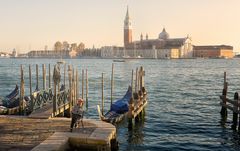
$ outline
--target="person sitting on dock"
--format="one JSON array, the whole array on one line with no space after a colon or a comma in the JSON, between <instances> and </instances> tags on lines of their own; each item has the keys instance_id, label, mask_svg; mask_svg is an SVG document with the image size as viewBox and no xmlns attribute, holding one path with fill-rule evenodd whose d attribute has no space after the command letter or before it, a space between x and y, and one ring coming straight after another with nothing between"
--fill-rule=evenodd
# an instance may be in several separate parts
<instances>
[{"instance_id":1,"label":"person sitting on dock","mask_svg":"<svg viewBox=\"0 0 240 151\"><path fill-rule=\"evenodd\" d=\"M77 103L73 108L72 113L72 117L70 131L72 132L74 126L74 124L76 128L79 123L77 123L81 121L82 125L82 127L84 127L83 124L83 120L82 122L84 110L83 109L83 101L84 103L83 99L79 98L77 101Z\"/></svg>"}]
</instances>

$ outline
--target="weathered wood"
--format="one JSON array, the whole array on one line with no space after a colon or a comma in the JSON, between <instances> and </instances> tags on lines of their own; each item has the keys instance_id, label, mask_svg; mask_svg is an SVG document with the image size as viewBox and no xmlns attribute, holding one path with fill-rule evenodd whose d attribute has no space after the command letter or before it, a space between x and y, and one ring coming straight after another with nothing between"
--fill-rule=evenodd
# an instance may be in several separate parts
<instances>
[{"instance_id":1,"label":"weathered wood","mask_svg":"<svg viewBox=\"0 0 240 151\"><path fill-rule=\"evenodd\" d=\"M138 68L136 68L136 72L135 85L135 93L139 92L138 91Z\"/></svg>"},{"instance_id":2,"label":"weathered wood","mask_svg":"<svg viewBox=\"0 0 240 151\"><path fill-rule=\"evenodd\" d=\"M88 70L86 68L86 108L88 108Z\"/></svg>"},{"instance_id":3,"label":"weathered wood","mask_svg":"<svg viewBox=\"0 0 240 151\"><path fill-rule=\"evenodd\" d=\"M222 95L221 94L220 98L224 104L223 100L224 100L229 103L235 106L240 107L240 105L236 100L232 100L228 98L223 98L226 96Z\"/></svg>"},{"instance_id":4,"label":"weathered wood","mask_svg":"<svg viewBox=\"0 0 240 151\"><path fill-rule=\"evenodd\" d=\"M46 88L46 69L45 64L42 64L42 68L43 80L43 90L47 89Z\"/></svg>"},{"instance_id":5,"label":"weathered wood","mask_svg":"<svg viewBox=\"0 0 240 151\"><path fill-rule=\"evenodd\" d=\"M64 86L66 89L66 64L64 64Z\"/></svg>"},{"instance_id":6,"label":"weathered wood","mask_svg":"<svg viewBox=\"0 0 240 151\"><path fill-rule=\"evenodd\" d=\"M51 65L49 63L49 88L51 88Z\"/></svg>"},{"instance_id":7,"label":"weathered wood","mask_svg":"<svg viewBox=\"0 0 240 151\"><path fill-rule=\"evenodd\" d=\"M233 120L232 129L235 130L236 130L237 124L238 120L237 122L238 118L238 113L234 112L233 113ZM235 92L234 97L235 102L238 104L238 102L239 96L237 92ZM234 104L234 110L238 110L238 106L235 106Z\"/></svg>"},{"instance_id":8,"label":"weathered wood","mask_svg":"<svg viewBox=\"0 0 240 151\"><path fill-rule=\"evenodd\" d=\"M144 80L145 72L143 67L141 65L140 69L139 80L140 85L140 89L142 89L143 86L144 88Z\"/></svg>"},{"instance_id":9,"label":"weathered wood","mask_svg":"<svg viewBox=\"0 0 240 151\"><path fill-rule=\"evenodd\" d=\"M38 64L36 64L36 89L39 90L39 81L38 68Z\"/></svg>"},{"instance_id":10,"label":"weathered wood","mask_svg":"<svg viewBox=\"0 0 240 151\"><path fill-rule=\"evenodd\" d=\"M226 99L227 94L228 84L226 81L226 72L224 72L224 85L223 89L222 94L224 97L223 98L223 102L225 105L222 106L221 112L220 112L223 119L226 119L227 117L227 108L225 107L226 103L227 100Z\"/></svg>"},{"instance_id":11,"label":"weathered wood","mask_svg":"<svg viewBox=\"0 0 240 151\"><path fill-rule=\"evenodd\" d=\"M54 91L53 104L53 113L55 113L57 109L57 84L54 79ZM54 67L54 72L56 69L56 64ZM54 114L54 116L55 116L55 115Z\"/></svg>"},{"instance_id":12,"label":"weathered wood","mask_svg":"<svg viewBox=\"0 0 240 151\"><path fill-rule=\"evenodd\" d=\"M72 70L70 64L68 67L68 71L69 85L69 95L68 99L69 105L69 114L71 117L72 105L73 107L72 100Z\"/></svg>"},{"instance_id":13,"label":"weathered wood","mask_svg":"<svg viewBox=\"0 0 240 151\"><path fill-rule=\"evenodd\" d=\"M24 80L23 69L23 65L21 65L20 71L21 77L21 81L20 92L20 96L19 100L20 98L19 105L19 114L22 115L24 114L24 95L25 93L24 90L25 92L24 87Z\"/></svg>"},{"instance_id":14,"label":"weathered wood","mask_svg":"<svg viewBox=\"0 0 240 151\"><path fill-rule=\"evenodd\" d=\"M134 80L133 82L134 78L134 70L132 70L131 85L131 89L132 95L131 95L133 98L133 84Z\"/></svg>"},{"instance_id":15,"label":"weathered wood","mask_svg":"<svg viewBox=\"0 0 240 151\"><path fill-rule=\"evenodd\" d=\"M82 70L82 99L84 99L84 70Z\"/></svg>"},{"instance_id":16,"label":"weathered wood","mask_svg":"<svg viewBox=\"0 0 240 151\"><path fill-rule=\"evenodd\" d=\"M29 86L30 90L29 88L30 92L30 96L32 93L32 78L31 74L32 76L31 65L29 65Z\"/></svg>"},{"instance_id":17,"label":"weathered wood","mask_svg":"<svg viewBox=\"0 0 240 151\"><path fill-rule=\"evenodd\" d=\"M102 115L104 115L104 74L102 72Z\"/></svg>"},{"instance_id":18,"label":"weathered wood","mask_svg":"<svg viewBox=\"0 0 240 151\"><path fill-rule=\"evenodd\" d=\"M79 96L79 77L77 67L76 69L76 97L78 100Z\"/></svg>"},{"instance_id":19,"label":"weathered wood","mask_svg":"<svg viewBox=\"0 0 240 151\"><path fill-rule=\"evenodd\" d=\"M73 107L74 105L76 100L75 97L75 91L76 93L75 88L75 71L73 67L72 68L72 90L73 88L72 93L72 97Z\"/></svg>"},{"instance_id":20,"label":"weathered wood","mask_svg":"<svg viewBox=\"0 0 240 151\"><path fill-rule=\"evenodd\" d=\"M111 82L111 102L110 109L113 101L113 94L114 80L114 65L112 62L112 69Z\"/></svg>"}]
</instances>

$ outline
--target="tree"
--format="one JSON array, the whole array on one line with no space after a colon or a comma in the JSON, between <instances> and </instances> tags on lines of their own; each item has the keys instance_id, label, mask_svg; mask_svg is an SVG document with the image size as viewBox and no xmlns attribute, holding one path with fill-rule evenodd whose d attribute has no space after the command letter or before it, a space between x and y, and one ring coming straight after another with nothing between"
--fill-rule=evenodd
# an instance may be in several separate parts
<instances>
[{"instance_id":1,"label":"tree","mask_svg":"<svg viewBox=\"0 0 240 151\"><path fill-rule=\"evenodd\" d=\"M54 50L57 51L61 51L63 48L63 46L61 42L59 41L57 41L54 46Z\"/></svg>"},{"instance_id":2,"label":"tree","mask_svg":"<svg viewBox=\"0 0 240 151\"><path fill-rule=\"evenodd\" d=\"M63 44L63 50L69 50L69 46L70 46L68 42L66 41L64 41Z\"/></svg>"}]
</instances>

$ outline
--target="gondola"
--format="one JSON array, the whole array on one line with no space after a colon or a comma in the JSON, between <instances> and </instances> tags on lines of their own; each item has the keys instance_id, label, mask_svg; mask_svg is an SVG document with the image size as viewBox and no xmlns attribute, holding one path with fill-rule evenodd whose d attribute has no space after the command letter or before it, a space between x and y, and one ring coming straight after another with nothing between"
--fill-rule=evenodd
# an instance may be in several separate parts
<instances>
[{"instance_id":1,"label":"gondola","mask_svg":"<svg viewBox=\"0 0 240 151\"><path fill-rule=\"evenodd\" d=\"M15 110L15 108L20 108L18 107L19 105L19 98L17 98L17 97L19 93L19 88L17 84L15 88L10 94L9 94L2 98L2 100L0 106L0 114L6 114L10 111L8 110Z\"/></svg>"},{"instance_id":2,"label":"gondola","mask_svg":"<svg viewBox=\"0 0 240 151\"><path fill-rule=\"evenodd\" d=\"M101 120L106 122L113 123L113 124L122 121L125 115L126 113L127 115L128 110L129 102L132 96L132 90L130 86L129 87L127 91L123 97L123 98L120 99L114 102L111 106L111 108L106 114L102 115L101 112L100 108L98 105L98 109L99 115Z\"/></svg>"},{"instance_id":3,"label":"gondola","mask_svg":"<svg viewBox=\"0 0 240 151\"><path fill-rule=\"evenodd\" d=\"M17 97L19 93L19 89L18 85L16 85L15 89L9 94L4 97L2 101L2 104L1 105L5 107L11 107L12 105L16 103L16 98L17 100L16 96Z\"/></svg>"}]
</instances>

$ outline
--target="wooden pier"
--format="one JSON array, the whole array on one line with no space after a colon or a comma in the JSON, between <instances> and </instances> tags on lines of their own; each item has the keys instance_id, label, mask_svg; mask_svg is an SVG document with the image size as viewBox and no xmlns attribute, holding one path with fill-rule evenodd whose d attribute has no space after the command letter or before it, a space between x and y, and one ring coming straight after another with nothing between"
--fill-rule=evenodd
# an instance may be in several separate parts
<instances>
[{"instance_id":1,"label":"wooden pier","mask_svg":"<svg viewBox=\"0 0 240 151\"><path fill-rule=\"evenodd\" d=\"M0 150L22 151L29 150L38 151L42 151L65 150L73 148L81 148L97 150L111 150L116 143L116 129L113 125L100 121L85 119L83 120L84 124L84 128L80 128L74 129L72 133L68 131L71 120L70 118L62 118L40 119L33 119L22 116L18 116L0 115L0 128L1 132L0 139Z\"/></svg>"},{"instance_id":2,"label":"wooden pier","mask_svg":"<svg viewBox=\"0 0 240 151\"><path fill-rule=\"evenodd\" d=\"M231 128L234 130L236 130L238 126L238 133L240 133L240 115L239 117L240 111L240 103L239 96L238 92L235 92L233 99L234 100L227 98L228 87L228 83L226 79L226 72L224 72L224 82L223 86L222 95L220 96L221 102L220 100L220 104L222 107L220 113L221 113L222 121L225 122L226 122L228 114L227 109L231 110L233 113L232 119L233 121Z\"/></svg>"},{"instance_id":3,"label":"wooden pier","mask_svg":"<svg viewBox=\"0 0 240 151\"><path fill-rule=\"evenodd\" d=\"M35 85L37 89L33 90L32 71L32 67L30 64L28 68L29 73L28 80L24 78L24 68L21 64L20 71L20 98L19 106L14 108L8 108L2 112L0 112L6 115L0 115L0 129L1 133L0 138L0 150L30 150L37 151L44 150L48 151L53 150L83 149L102 150L106 151L115 150L118 146L116 138L116 128L111 124L100 121L84 119L84 128L82 127L73 129L73 133L70 133L70 125L71 119L65 117L71 117L71 112L73 107L76 103L78 98L80 98L79 88L80 83L78 70L69 65L67 69L66 64L59 64L55 65L51 73L51 65L49 64L47 74L46 65L42 64L42 90L40 90L39 81L39 66L36 64L36 80ZM132 81L131 85L132 91L132 97L129 106L129 111L125 114L129 122L129 127L132 127L133 123L132 121L138 122L139 120L143 119L147 102L147 92L144 85L145 70L141 67L136 70L135 89L133 89L133 70L132 73ZM88 69L82 71L82 94L81 98L85 99L86 109L88 108ZM113 103L114 73L114 64L112 64L111 89L111 104ZM103 72L102 75L102 114L104 111L104 83ZM25 86L25 82L29 82L29 96L30 100L26 101L25 99L26 95ZM63 77L62 79L61 71L63 67ZM68 80L67 82L66 73L68 73ZM47 79L48 81L48 88L47 85Z\"/></svg>"}]
</instances>

